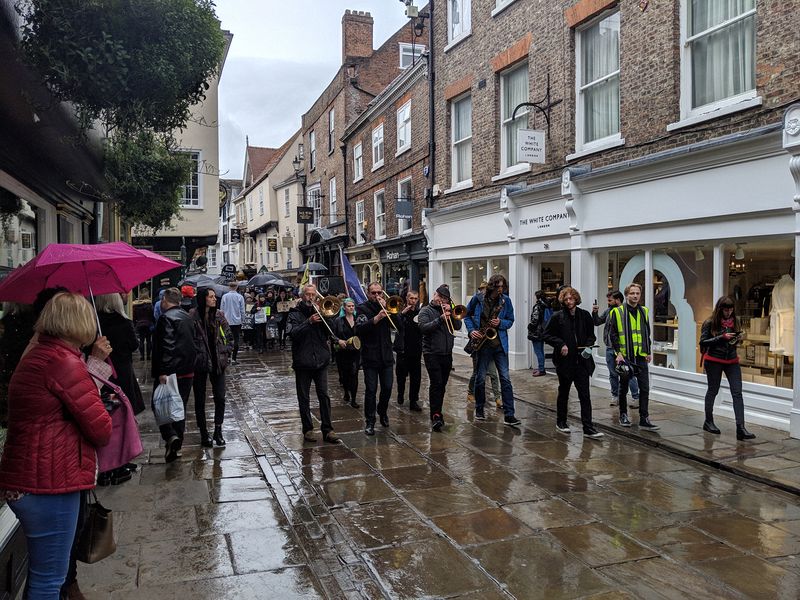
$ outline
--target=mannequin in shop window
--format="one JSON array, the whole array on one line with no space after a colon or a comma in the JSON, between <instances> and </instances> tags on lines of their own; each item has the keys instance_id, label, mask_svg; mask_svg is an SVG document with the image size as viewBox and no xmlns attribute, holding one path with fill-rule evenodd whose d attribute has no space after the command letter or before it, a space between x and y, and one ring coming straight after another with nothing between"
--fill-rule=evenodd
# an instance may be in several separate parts
<instances>
[{"instance_id":1,"label":"mannequin in shop window","mask_svg":"<svg viewBox=\"0 0 800 600\"><path fill-rule=\"evenodd\" d=\"M794 350L795 308L794 295L795 283L791 275L785 273L775 284L772 294L770 317L770 352L781 354L785 356L794 356Z\"/></svg>"}]
</instances>

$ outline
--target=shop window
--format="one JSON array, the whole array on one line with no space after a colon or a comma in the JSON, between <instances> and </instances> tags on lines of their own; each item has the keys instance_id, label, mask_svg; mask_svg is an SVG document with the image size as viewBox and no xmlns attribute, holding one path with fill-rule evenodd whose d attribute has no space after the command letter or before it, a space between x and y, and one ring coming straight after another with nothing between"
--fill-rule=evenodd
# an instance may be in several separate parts
<instances>
[{"instance_id":1,"label":"shop window","mask_svg":"<svg viewBox=\"0 0 800 600\"><path fill-rule=\"evenodd\" d=\"M464 293L467 300L477 293L480 283L488 280L486 269L486 259L477 261L467 261L464 263L465 267L464 280Z\"/></svg>"},{"instance_id":2,"label":"shop window","mask_svg":"<svg viewBox=\"0 0 800 600\"><path fill-rule=\"evenodd\" d=\"M540 288L544 293L547 300L551 302L555 300L557 296L557 291L560 286L564 285L565 280L564 273L564 263L558 262L547 262L540 265Z\"/></svg>"},{"instance_id":3,"label":"shop window","mask_svg":"<svg viewBox=\"0 0 800 600\"><path fill-rule=\"evenodd\" d=\"M408 263L391 263L384 266L385 281L384 288L389 295L398 295L404 284L408 278Z\"/></svg>"},{"instance_id":4,"label":"shop window","mask_svg":"<svg viewBox=\"0 0 800 600\"><path fill-rule=\"evenodd\" d=\"M465 304L470 299L463 296L462 265L461 261L456 261L452 262L447 262L443 263L443 268L444 282L449 286L453 302L457 304L461 303Z\"/></svg>"},{"instance_id":5,"label":"shop window","mask_svg":"<svg viewBox=\"0 0 800 600\"><path fill-rule=\"evenodd\" d=\"M489 276L496 275L501 275L505 277L508 282L509 280L508 271L509 265L509 261L507 257L502 258L494 258L490 260L490 271ZM508 294L508 289L504 292Z\"/></svg>"},{"instance_id":6,"label":"shop window","mask_svg":"<svg viewBox=\"0 0 800 600\"><path fill-rule=\"evenodd\" d=\"M794 258L792 254L794 247L791 237L774 241L737 243L725 246L724 263L726 284L723 289L734 299L737 314L741 319L746 338L738 350L744 381L793 389L792 373L794 358Z\"/></svg>"}]
</instances>

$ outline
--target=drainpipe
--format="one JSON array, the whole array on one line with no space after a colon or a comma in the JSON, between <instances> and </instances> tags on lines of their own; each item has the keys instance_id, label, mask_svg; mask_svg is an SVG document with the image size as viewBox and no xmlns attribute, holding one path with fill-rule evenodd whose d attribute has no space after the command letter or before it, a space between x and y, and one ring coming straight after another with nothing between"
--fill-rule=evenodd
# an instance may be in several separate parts
<instances>
[{"instance_id":1,"label":"drainpipe","mask_svg":"<svg viewBox=\"0 0 800 600\"><path fill-rule=\"evenodd\" d=\"M428 58L429 102L429 153L428 157L429 169L428 203L428 207L432 208L434 203L433 190L433 186L436 182L435 173L435 149L435 103L434 99L435 83L434 52L434 1L430 0L428 4L429 20L429 39Z\"/></svg>"}]
</instances>

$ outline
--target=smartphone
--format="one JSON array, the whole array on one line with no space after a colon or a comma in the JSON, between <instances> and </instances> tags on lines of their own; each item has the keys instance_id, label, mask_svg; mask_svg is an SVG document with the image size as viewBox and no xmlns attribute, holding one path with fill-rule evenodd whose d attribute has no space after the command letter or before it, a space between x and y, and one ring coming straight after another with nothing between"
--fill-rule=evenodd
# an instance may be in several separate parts
<instances>
[{"instance_id":1,"label":"smartphone","mask_svg":"<svg viewBox=\"0 0 800 600\"><path fill-rule=\"evenodd\" d=\"M597 298L596 300L595 298L593 304L596 305L598 304Z\"/></svg>"}]
</instances>

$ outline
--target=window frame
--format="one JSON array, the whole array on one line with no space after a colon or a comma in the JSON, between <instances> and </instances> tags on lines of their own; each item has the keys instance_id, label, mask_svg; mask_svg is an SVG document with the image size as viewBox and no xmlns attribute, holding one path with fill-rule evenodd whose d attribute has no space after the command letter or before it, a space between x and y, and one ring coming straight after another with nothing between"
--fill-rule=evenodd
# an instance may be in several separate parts
<instances>
[{"instance_id":1,"label":"window frame","mask_svg":"<svg viewBox=\"0 0 800 600\"><path fill-rule=\"evenodd\" d=\"M457 158L456 145L468 143L472 147L472 94L468 92L460 96L454 98L450 101L451 107L451 187L454 188L461 186L467 187L472 185L472 160L470 160L470 177L461 179L457 178ZM470 108L470 136L457 140L455 139L456 131L456 106L466 100L469 100Z\"/></svg>"},{"instance_id":2,"label":"window frame","mask_svg":"<svg viewBox=\"0 0 800 600\"><path fill-rule=\"evenodd\" d=\"M335 109L332 107L328 113L328 155L332 154L334 150L335 126Z\"/></svg>"},{"instance_id":3,"label":"window frame","mask_svg":"<svg viewBox=\"0 0 800 600\"><path fill-rule=\"evenodd\" d=\"M248 196L248 220L251 221L254 219L253 204L253 199L251 195L249 198Z\"/></svg>"},{"instance_id":4,"label":"window frame","mask_svg":"<svg viewBox=\"0 0 800 600\"><path fill-rule=\"evenodd\" d=\"M284 217L291 217L291 207L290 188L286 187L288 188L284 188Z\"/></svg>"},{"instance_id":5,"label":"window frame","mask_svg":"<svg viewBox=\"0 0 800 600\"><path fill-rule=\"evenodd\" d=\"M357 182L363 179L364 175L363 170L363 144L364 143L360 142L354 146L353 151L354 178L353 183Z\"/></svg>"},{"instance_id":6,"label":"window frame","mask_svg":"<svg viewBox=\"0 0 800 600\"><path fill-rule=\"evenodd\" d=\"M312 207L314 216L314 221L312 225L313 228L321 228L321 223L322 209L321 204L322 200L321 185L318 183L307 189L307 202L306 206Z\"/></svg>"},{"instance_id":7,"label":"window frame","mask_svg":"<svg viewBox=\"0 0 800 600\"><path fill-rule=\"evenodd\" d=\"M414 65L421 58L423 53L425 52L426 46L422 44L399 42L399 69L405 69ZM404 57L410 58L408 64L404 65L403 62Z\"/></svg>"},{"instance_id":8,"label":"window frame","mask_svg":"<svg viewBox=\"0 0 800 600\"><path fill-rule=\"evenodd\" d=\"M202 179L200 171L200 166L202 163L202 153L200 150L184 149L180 153L187 155L195 168L188 174L188 181L182 185L182 195L180 199L180 205L181 209L198 210L204 209L203 202L203 192ZM191 188L196 190L197 198L191 198L187 196L187 191Z\"/></svg>"},{"instance_id":9,"label":"window frame","mask_svg":"<svg viewBox=\"0 0 800 600\"><path fill-rule=\"evenodd\" d=\"M411 98L397 110L396 116L397 138L396 143L397 145L395 157L411 149L411 137L412 133L411 112ZM404 111L408 113L402 124L402 128L406 134L406 143L402 145L400 144L401 120L401 115Z\"/></svg>"},{"instance_id":10,"label":"window frame","mask_svg":"<svg viewBox=\"0 0 800 600\"><path fill-rule=\"evenodd\" d=\"M356 232L356 245L362 245L365 243L364 236L361 235L366 233L366 228L365 223L366 219L365 212L365 200L362 199L355 202Z\"/></svg>"},{"instance_id":11,"label":"window frame","mask_svg":"<svg viewBox=\"0 0 800 600\"><path fill-rule=\"evenodd\" d=\"M529 61L523 61L499 73L500 79L500 174L501 176L513 170L521 168L519 160L513 164L506 164L508 160L507 151L507 127L513 123L510 117L505 115L505 103L506 81L511 75L524 70L527 82L527 93L525 102L530 102L530 84ZM523 124L527 123L527 118L531 109L525 105L517 114L515 121L520 121L524 119Z\"/></svg>"},{"instance_id":12,"label":"window frame","mask_svg":"<svg viewBox=\"0 0 800 600\"><path fill-rule=\"evenodd\" d=\"M263 216L265 214L264 195L263 191L263 187L260 186L258 190L259 194L259 216Z\"/></svg>"},{"instance_id":13,"label":"window frame","mask_svg":"<svg viewBox=\"0 0 800 600\"><path fill-rule=\"evenodd\" d=\"M334 223L338 221L337 208L336 180L336 176L330 178L329 183L329 222L330 224Z\"/></svg>"},{"instance_id":14,"label":"window frame","mask_svg":"<svg viewBox=\"0 0 800 600\"><path fill-rule=\"evenodd\" d=\"M448 46L453 45L459 41L471 35L471 18L472 0L447 0L447 34ZM453 14L452 7L454 1L458 2L461 16L460 31L454 35L452 18ZM467 14L467 29L463 25L463 16ZM466 3L466 10L463 9Z\"/></svg>"},{"instance_id":15,"label":"window frame","mask_svg":"<svg viewBox=\"0 0 800 600\"><path fill-rule=\"evenodd\" d=\"M605 11L593 19L577 28L575 32L575 93L576 97L575 118L575 154L597 151L621 145L624 141L621 130L621 113L619 116L618 129L617 133L590 141L585 141L584 127L586 122L585 117L585 104L583 100L583 92L593 86L599 85L616 76L621 97L621 41L619 50L620 56L617 70L587 84L582 85L582 67L583 33L612 15L620 13L619 5L611 10Z\"/></svg>"},{"instance_id":16,"label":"window frame","mask_svg":"<svg viewBox=\"0 0 800 600\"><path fill-rule=\"evenodd\" d=\"M690 121L685 123L681 122L668 126L668 130L706 120L704 117L713 118L762 104L762 100L758 95L757 85L755 81L753 89L697 107L692 107L693 87L693 76L691 43L699 39L745 19L752 17L757 18L757 1L754 8L733 18L712 27L700 33L689 36L690 12L690 0L681 0L680 7L680 26L681 68L680 83L680 112L682 121ZM756 34L755 44L753 50L754 72L757 65L757 53L758 39ZM755 22L754 27L758 28Z\"/></svg>"},{"instance_id":17,"label":"window frame","mask_svg":"<svg viewBox=\"0 0 800 600\"><path fill-rule=\"evenodd\" d=\"M310 148L309 151L309 171L315 170L316 166L316 139L315 132L312 130L309 135L309 144Z\"/></svg>"},{"instance_id":18,"label":"window frame","mask_svg":"<svg viewBox=\"0 0 800 600\"><path fill-rule=\"evenodd\" d=\"M413 208L413 201L411 195L413 191L412 183L413 177L409 176L398 181L397 186L397 193L396 202L404 198L411 202ZM401 235L409 233L413 230L413 213L412 215L412 219L403 219L397 218L397 227L398 235ZM409 194L408 196L403 196L401 191L404 184L408 184ZM401 228L401 222L405 222L408 222L408 228Z\"/></svg>"},{"instance_id":19,"label":"window frame","mask_svg":"<svg viewBox=\"0 0 800 600\"><path fill-rule=\"evenodd\" d=\"M379 240L387 238L386 222L386 201L385 188L381 188L373 194L374 217L375 231L375 239ZM378 210L378 199L379 195L382 199L382 209L380 213Z\"/></svg>"},{"instance_id":20,"label":"window frame","mask_svg":"<svg viewBox=\"0 0 800 600\"><path fill-rule=\"evenodd\" d=\"M385 145L384 124L382 123L372 129L372 157L373 165L371 170L373 172L384 165L385 157ZM380 149L380 160L376 160L376 149ZM376 135L379 131L380 135L378 142L376 144Z\"/></svg>"}]
</instances>

